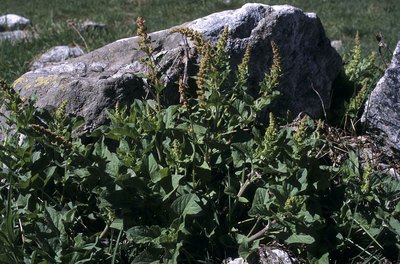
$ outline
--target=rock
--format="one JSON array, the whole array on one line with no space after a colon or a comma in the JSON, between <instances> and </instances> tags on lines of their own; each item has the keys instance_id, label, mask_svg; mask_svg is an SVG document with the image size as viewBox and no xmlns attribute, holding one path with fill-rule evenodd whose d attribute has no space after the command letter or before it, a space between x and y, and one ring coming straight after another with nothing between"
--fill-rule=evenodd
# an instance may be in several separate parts
<instances>
[{"instance_id":1,"label":"rock","mask_svg":"<svg viewBox=\"0 0 400 264\"><path fill-rule=\"evenodd\" d=\"M106 29L106 24L102 23L100 23L88 20L85 20L85 21L78 23L78 27L81 32L87 31L102 30Z\"/></svg>"},{"instance_id":2,"label":"rock","mask_svg":"<svg viewBox=\"0 0 400 264\"><path fill-rule=\"evenodd\" d=\"M378 167L379 170L383 172L400 181L400 174L399 170L392 166L384 163L379 163L377 167Z\"/></svg>"},{"instance_id":3,"label":"rock","mask_svg":"<svg viewBox=\"0 0 400 264\"><path fill-rule=\"evenodd\" d=\"M366 124L367 128L367 132L374 136L376 138L385 142L387 147L400 151L400 41L398 41L390 66L386 70L384 76L379 81L369 97L369 98L365 105L365 109L362 118L362 122Z\"/></svg>"},{"instance_id":4,"label":"rock","mask_svg":"<svg viewBox=\"0 0 400 264\"><path fill-rule=\"evenodd\" d=\"M257 256L254 260L247 262L245 259L241 258L234 258L236 259L229 258L225 259L222 263L223 264L266 264L274 263L285 264L289 264L298 263L298 260L290 256L285 250L285 249L280 248L271 246L260 245Z\"/></svg>"},{"instance_id":5,"label":"rock","mask_svg":"<svg viewBox=\"0 0 400 264\"><path fill-rule=\"evenodd\" d=\"M259 84L272 64L271 40L278 45L282 63L283 74L279 89L282 94L270 110L285 114L289 109L294 116L303 111L313 117L320 117L330 106L331 84L342 68L341 58L331 46L318 17L313 13L305 13L294 7L286 5L274 6L259 4L246 4L241 8L213 14L178 26L191 28L200 32L204 38L214 43L217 41L225 26L229 27L230 40L227 48L233 70L240 63L247 46L251 47L250 76L249 81L250 91L256 93ZM138 50L139 37L132 37L119 40L82 56L26 73L14 82L13 87L23 97L37 94L37 107L58 107L61 102L67 101L67 112L85 117L88 128L95 127L104 122L104 109L114 107L117 101L121 104L130 104L135 99L145 95L144 81L141 77L147 68L140 61L144 54ZM161 78L165 85L163 103L170 104L180 102L176 83L184 71L187 60L189 77L195 75L199 58L193 43L178 33L172 33L170 29L151 33L154 56L159 61L158 68L163 74Z\"/></svg>"},{"instance_id":6,"label":"rock","mask_svg":"<svg viewBox=\"0 0 400 264\"><path fill-rule=\"evenodd\" d=\"M8 31L0 32L0 41L5 40L7 40L13 42L29 39L33 37L34 37L34 33L30 31L24 30L15 30L13 31Z\"/></svg>"},{"instance_id":7,"label":"rock","mask_svg":"<svg viewBox=\"0 0 400 264\"><path fill-rule=\"evenodd\" d=\"M5 40L13 42L29 39L34 37L34 32L25 29L30 25L30 20L26 18L13 14L8 14L0 17L0 42Z\"/></svg>"},{"instance_id":8,"label":"rock","mask_svg":"<svg viewBox=\"0 0 400 264\"><path fill-rule=\"evenodd\" d=\"M285 249L280 248L276 247L272 247L263 245L261 245L258 251L259 259L258 263L263 264L275 263L284 264L290 264L297 263L297 259L292 258Z\"/></svg>"},{"instance_id":9,"label":"rock","mask_svg":"<svg viewBox=\"0 0 400 264\"><path fill-rule=\"evenodd\" d=\"M30 68L31 72L32 71L48 66L57 62L61 62L66 60L70 58L75 58L80 56L84 54L84 52L80 47L58 46L57 46L50 49L43 54L36 60L32 63L32 65Z\"/></svg>"},{"instance_id":10,"label":"rock","mask_svg":"<svg viewBox=\"0 0 400 264\"><path fill-rule=\"evenodd\" d=\"M242 258L238 258L232 259L233 258L228 258L221 263L223 264L247 264L249 263Z\"/></svg>"},{"instance_id":11,"label":"rock","mask_svg":"<svg viewBox=\"0 0 400 264\"><path fill-rule=\"evenodd\" d=\"M29 24L30 26L30 20L26 18L13 14L6 14L8 15L0 16L0 32L7 31L20 30L25 29Z\"/></svg>"},{"instance_id":12,"label":"rock","mask_svg":"<svg viewBox=\"0 0 400 264\"><path fill-rule=\"evenodd\" d=\"M342 50L343 44L342 40L333 40L332 42L331 40L331 45L334 49L335 47L335 50L339 51L341 48Z\"/></svg>"}]
</instances>

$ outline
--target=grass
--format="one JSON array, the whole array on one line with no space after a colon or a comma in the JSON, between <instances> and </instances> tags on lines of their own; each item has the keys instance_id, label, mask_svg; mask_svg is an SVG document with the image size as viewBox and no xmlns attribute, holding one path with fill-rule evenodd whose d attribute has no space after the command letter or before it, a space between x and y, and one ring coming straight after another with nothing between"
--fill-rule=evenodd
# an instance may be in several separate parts
<instances>
[{"instance_id":1,"label":"grass","mask_svg":"<svg viewBox=\"0 0 400 264\"><path fill-rule=\"evenodd\" d=\"M2 0L0 14L15 13L31 19L34 28L39 34L39 38L32 41L15 45L5 42L0 44L0 76L10 83L29 69L29 64L34 58L53 46L58 45L78 45L85 49L85 44L75 31L67 26L67 19L80 20L88 19L100 22L106 23L108 27L107 31L83 34L87 44L89 51L95 49L115 40L134 35L136 31L134 23L137 16L141 15L146 19L149 31L164 29L220 10L237 8L246 3L255 1L233 0L227 5L223 0L87 0L72 0L67 3L62 0ZM343 52L349 49L357 31L359 32L363 45L368 52L377 50L377 44L374 36L378 32L382 32L392 50L398 39L399 27L396 14L400 14L400 8L396 0L365 0L361 1L331 0L259 0L257 2L271 4L288 4L296 6L308 12L316 12L320 18L330 39L341 39L344 44Z\"/></svg>"}]
</instances>

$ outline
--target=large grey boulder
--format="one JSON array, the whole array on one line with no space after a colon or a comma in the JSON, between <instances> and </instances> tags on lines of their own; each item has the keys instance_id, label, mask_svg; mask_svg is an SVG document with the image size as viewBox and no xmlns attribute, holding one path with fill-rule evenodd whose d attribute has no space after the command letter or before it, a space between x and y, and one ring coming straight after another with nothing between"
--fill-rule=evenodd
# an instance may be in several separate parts
<instances>
[{"instance_id":1,"label":"large grey boulder","mask_svg":"<svg viewBox=\"0 0 400 264\"><path fill-rule=\"evenodd\" d=\"M375 87L366 103L364 112L361 120L367 125L368 132L372 134L375 138L381 139L390 147L400 151L400 41L399 41L394 52L392 60L390 65L383 76Z\"/></svg>"},{"instance_id":2,"label":"large grey boulder","mask_svg":"<svg viewBox=\"0 0 400 264\"><path fill-rule=\"evenodd\" d=\"M294 7L286 5L274 6L259 4L246 4L241 9L220 12L184 24L178 27L187 27L199 31L205 39L216 43L225 26L229 27L230 40L228 44L228 49L232 68L235 69L240 62L247 46L251 47L252 54L250 62L250 90L254 92L272 63L271 40L278 45L282 62L283 74L279 89L282 95L271 110L285 114L289 109L294 116L303 111L313 117L320 117L330 106L331 85L342 66L341 58L331 46L318 17L313 13L305 13ZM133 37L119 40L87 54L64 62L28 72L15 81L13 85L15 89L23 97L38 95L37 107L58 107L61 102L68 101L66 111L85 117L88 128L96 126L104 122L104 109L114 107L116 102L130 104L134 98L145 97L143 74L147 69L140 61L144 54L138 50L139 37ZM188 75L194 75L199 58L193 43L178 33L173 33L168 29L149 34L153 41L154 56L159 62L158 67L163 74L162 79L166 87L163 100L165 104L177 103L179 98L176 84L188 61Z\"/></svg>"}]
</instances>

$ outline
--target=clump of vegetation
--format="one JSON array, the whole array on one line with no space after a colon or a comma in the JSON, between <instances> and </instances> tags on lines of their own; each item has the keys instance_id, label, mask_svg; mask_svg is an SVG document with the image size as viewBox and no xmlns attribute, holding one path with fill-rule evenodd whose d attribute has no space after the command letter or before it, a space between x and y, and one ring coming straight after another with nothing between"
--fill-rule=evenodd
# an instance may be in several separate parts
<instances>
[{"instance_id":1,"label":"clump of vegetation","mask_svg":"<svg viewBox=\"0 0 400 264\"><path fill-rule=\"evenodd\" d=\"M284 124L270 112L268 127L260 123L260 115L276 96L281 73L278 46L272 41L273 65L261 83L259 96L255 99L247 93L248 64L252 51L248 48L238 69L230 69L225 48L229 35L227 28L215 46L198 39L202 56L196 78L197 96L191 97L186 93L187 85L183 79L178 83L182 101L179 105L163 106L158 98L163 91L158 85L156 71L150 71L150 78L157 99L137 100L129 107L116 106L108 115L110 123L95 130L87 141L72 137L72 133L82 122L81 118L65 115L63 108L55 113L35 108L33 100L22 101L5 82L1 84L3 107L9 111L5 116L9 129L4 131L0 149L0 262L12 263L219 263L228 256L239 255L248 259L255 258L255 250L261 245L279 245L302 262L332 263L399 261L400 217L400 185L396 180L370 166L362 167L356 150L349 150L340 163L331 159L329 153L334 152L333 144L324 134L326 124L306 117ZM147 56L144 62L155 69L146 33L141 32L142 48ZM189 37L200 37L193 30L177 30ZM235 71L236 80L232 83L226 79Z\"/></svg>"},{"instance_id":2,"label":"clump of vegetation","mask_svg":"<svg viewBox=\"0 0 400 264\"><path fill-rule=\"evenodd\" d=\"M344 64L343 70L336 79L334 85L331 110L329 118L330 123L343 129L343 132L354 136L363 132L364 127L361 123L361 116L364 110L364 106L369 95L375 86L379 78L383 75L386 65L378 63L376 52L372 52L364 59L362 52L361 41L358 33L357 32L354 41L354 46L351 51L343 56Z\"/></svg>"},{"instance_id":3,"label":"clump of vegetation","mask_svg":"<svg viewBox=\"0 0 400 264\"><path fill-rule=\"evenodd\" d=\"M349 61L345 67L345 74L351 87L347 87L354 92L350 99L345 103L344 108L343 123L343 127L354 134L357 130L357 125L359 125L360 115L363 109L363 105L367 99L368 96L372 90L380 76L380 70L377 66L376 61L377 60L375 51L371 53L368 58L364 59L362 58L362 54L360 38L358 32L357 32L354 43L355 42Z\"/></svg>"}]
</instances>

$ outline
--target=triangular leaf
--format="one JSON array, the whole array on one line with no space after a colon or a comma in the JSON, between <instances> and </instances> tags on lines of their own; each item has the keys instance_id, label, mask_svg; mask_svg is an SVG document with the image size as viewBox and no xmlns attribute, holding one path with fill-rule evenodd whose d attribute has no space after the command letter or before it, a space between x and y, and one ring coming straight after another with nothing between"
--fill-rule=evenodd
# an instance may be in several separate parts
<instances>
[{"instance_id":1,"label":"triangular leaf","mask_svg":"<svg viewBox=\"0 0 400 264\"><path fill-rule=\"evenodd\" d=\"M291 244L297 243L302 244L311 244L315 242L315 240L312 236L308 235L304 235L292 234L287 240L286 238L286 243Z\"/></svg>"},{"instance_id":2,"label":"triangular leaf","mask_svg":"<svg viewBox=\"0 0 400 264\"><path fill-rule=\"evenodd\" d=\"M183 216L186 215L195 215L201 212L202 210L198 203L199 199L197 195L195 194L186 194L177 198L171 205L171 207L174 211L176 213Z\"/></svg>"}]
</instances>

